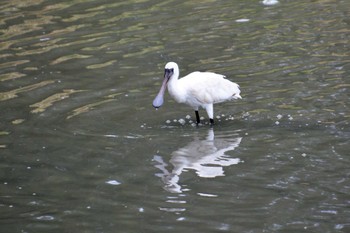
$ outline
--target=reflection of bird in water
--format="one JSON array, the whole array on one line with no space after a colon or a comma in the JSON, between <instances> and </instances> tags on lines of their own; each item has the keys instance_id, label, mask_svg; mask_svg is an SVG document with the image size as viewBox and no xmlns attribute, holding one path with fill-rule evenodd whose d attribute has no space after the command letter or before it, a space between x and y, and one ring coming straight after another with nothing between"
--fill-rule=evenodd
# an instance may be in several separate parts
<instances>
[{"instance_id":1,"label":"reflection of bird in water","mask_svg":"<svg viewBox=\"0 0 350 233\"><path fill-rule=\"evenodd\" d=\"M237 137L228 139L223 139L223 138L214 140L214 134L213 129L209 129L207 138L204 140L200 140L196 138L186 146L178 149L171 154L172 156L169 162L173 165L172 171L168 171L166 167L168 164L164 162L162 157L158 155L154 155L154 160L159 163L155 166L163 172L157 175L161 177L165 185L164 188L170 192L175 193L181 193L183 188L178 184L179 178L182 172L191 169L195 170L198 176L206 178L213 178L219 176L224 176L224 172L223 167L233 165L239 163L241 159L231 157L225 154L225 152L233 150L238 147L242 139L241 137Z\"/></svg>"}]
</instances>

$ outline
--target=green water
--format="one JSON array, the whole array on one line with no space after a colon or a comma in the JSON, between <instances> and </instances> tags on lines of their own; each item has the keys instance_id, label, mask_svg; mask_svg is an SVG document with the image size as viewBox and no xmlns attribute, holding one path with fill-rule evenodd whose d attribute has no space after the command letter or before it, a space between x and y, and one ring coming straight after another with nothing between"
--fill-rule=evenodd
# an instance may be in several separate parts
<instances>
[{"instance_id":1,"label":"green water","mask_svg":"<svg viewBox=\"0 0 350 233\"><path fill-rule=\"evenodd\" d=\"M59 1L37 0L33 1L3 1L0 9L0 232L240 232L349 232L350 225L349 141L350 137L349 122L350 3L346 0L294 1L283 1L273 6L265 6L259 1L112 1ZM205 118L201 126L193 126L194 112L190 107L177 104L166 93L164 106L157 111L152 108L152 101L161 86L164 66L169 60L179 63L181 76L196 70L221 73L240 85L243 100L214 105L216 125L211 128L204 110L200 112Z\"/></svg>"}]
</instances>

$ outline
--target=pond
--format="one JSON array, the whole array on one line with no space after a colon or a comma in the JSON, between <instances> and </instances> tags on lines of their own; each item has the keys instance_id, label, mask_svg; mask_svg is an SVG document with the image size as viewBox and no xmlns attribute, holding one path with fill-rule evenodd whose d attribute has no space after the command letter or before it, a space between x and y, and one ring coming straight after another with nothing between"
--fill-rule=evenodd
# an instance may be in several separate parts
<instances>
[{"instance_id":1,"label":"pond","mask_svg":"<svg viewBox=\"0 0 350 233\"><path fill-rule=\"evenodd\" d=\"M282 0L275 4L266 5L258 1L173 1L139 0L129 1L95 0L81 1L16 0L3 2L0 7L0 118L0 194L1 232L251 232L350 232L350 153L349 101L350 37L349 0L294 1ZM163 79L164 65L170 61L178 62L181 76L197 70L220 73L240 85L242 99L215 105L215 126L210 126L205 110L201 110L202 124L196 126L194 112L190 107L177 103L166 93L163 106L157 111L152 107L152 101L158 92Z\"/></svg>"}]
</instances>

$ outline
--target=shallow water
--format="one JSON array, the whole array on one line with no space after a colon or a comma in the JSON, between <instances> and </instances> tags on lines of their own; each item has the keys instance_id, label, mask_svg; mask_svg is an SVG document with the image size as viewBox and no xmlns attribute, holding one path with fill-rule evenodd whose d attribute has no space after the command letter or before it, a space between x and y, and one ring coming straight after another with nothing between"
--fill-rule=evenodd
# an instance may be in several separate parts
<instances>
[{"instance_id":1,"label":"shallow water","mask_svg":"<svg viewBox=\"0 0 350 233\"><path fill-rule=\"evenodd\" d=\"M260 1L129 1L125 2L103 1L56 1L38 0L26 3L22 1L7 1L0 5L0 118L0 214L0 232L210 232L219 231L242 232L348 232L350 228L349 138L349 87L350 37L349 2L345 0L295 1L284 1L272 6L264 6ZM183 75L195 70L206 70L224 74L241 86L243 100L215 105L216 125L210 128L205 111L200 111L204 125L193 126L194 112L189 107L177 104L166 94L164 107L155 112L151 104L160 87L165 63L171 60L177 62Z\"/></svg>"}]
</instances>

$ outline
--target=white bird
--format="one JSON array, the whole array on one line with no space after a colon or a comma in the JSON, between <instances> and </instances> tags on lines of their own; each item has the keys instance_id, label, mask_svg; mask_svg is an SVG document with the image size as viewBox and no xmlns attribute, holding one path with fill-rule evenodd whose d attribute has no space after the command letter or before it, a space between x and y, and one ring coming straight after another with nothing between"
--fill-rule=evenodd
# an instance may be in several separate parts
<instances>
[{"instance_id":1,"label":"white bird","mask_svg":"<svg viewBox=\"0 0 350 233\"><path fill-rule=\"evenodd\" d=\"M208 72L198 72L200 71L193 72L184 77L179 80L179 66L174 62L170 62L165 65L164 79L158 94L153 101L153 106L157 109L164 103L164 95L166 87L168 87L168 91L175 101L179 103L184 103L192 107L195 111L197 124L201 123L198 111L200 107L204 108L208 115L211 124L214 124L213 111L213 104L235 99L241 99L239 85L226 79L224 75Z\"/></svg>"}]
</instances>

